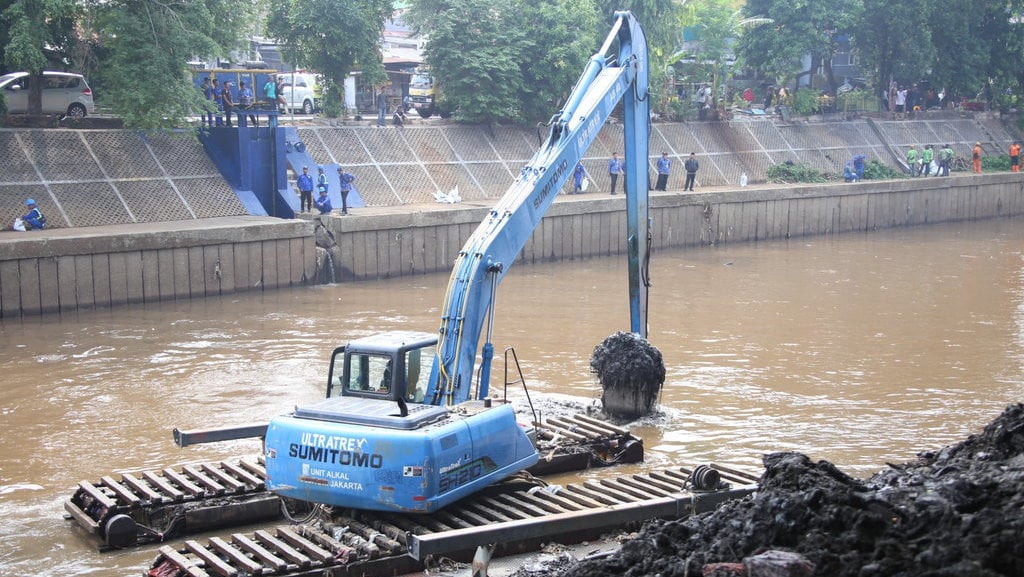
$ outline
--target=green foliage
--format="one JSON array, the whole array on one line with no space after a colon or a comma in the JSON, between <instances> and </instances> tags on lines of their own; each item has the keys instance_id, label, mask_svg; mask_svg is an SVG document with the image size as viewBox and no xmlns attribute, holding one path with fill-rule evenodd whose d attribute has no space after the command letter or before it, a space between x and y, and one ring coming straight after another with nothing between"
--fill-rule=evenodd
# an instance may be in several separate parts
<instances>
[{"instance_id":1,"label":"green foliage","mask_svg":"<svg viewBox=\"0 0 1024 577\"><path fill-rule=\"evenodd\" d=\"M820 111L820 103L818 91L807 89L801 89L792 93L792 108L795 113L802 115L809 115L814 114Z\"/></svg>"},{"instance_id":2,"label":"green foliage","mask_svg":"<svg viewBox=\"0 0 1024 577\"><path fill-rule=\"evenodd\" d=\"M533 122L547 120L565 99L597 44L594 32L598 19L592 0L421 0L414 4L408 16L414 27L429 37L424 53L431 70L456 118L468 122L510 121L515 122Z\"/></svg>"},{"instance_id":3,"label":"green foliage","mask_svg":"<svg viewBox=\"0 0 1024 577\"><path fill-rule=\"evenodd\" d=\"M296 63L299 67L312 69L341 86L351 70L358 67L365 81L371 85L379 85L386 80L380 53L380 42L384 21L392 16L391 0L348 0L342 3L335 0L272 0L267 25L268 33L284 45L283 53L287 61Z\"/></svg>"},{"instance_id":4,"label":"green foliage","mask_svg":"<svg viewBox=\"0 0 1024 577\"><path fill-rule=\"evenodd\" d=\"M96 25L105 34L110 53L99 73L106 88L105 98L108 105L122 116L126 126L137 128L167 128L180 126L185 118L205 105L184 65L193 54L214 54L219 48L209 36L213 25L213 17L203 2L165 3L158 0L111 0L96 9Z\"/></svg>"},{"instance_id":5,"label":"green foliage","mask_svg":"<svg viewBox=\"0 0 1024 577\"><path fill-rule=\"evenodd\" d=\"M836 112L872 110L877 110L877 100L867 89L857 89L838 94L836 100Z\"/></svg>"},{"instance_id":6,"label":"green foliage","mask_svg":"<svg viewBox=\"0 0 1024 577\"><path fill-rule=\"evenodd\" d=\"M322 115L331 118L338 118L344 113L343 98L343 88L329 78L322 78L320 81L322 93L322 97L320 106Z\"/></svg>"},{"instance_id":7,"label":"green foliage","mask_svg":"<svg viewBox=\"0 0 1024 577\"><path fill-rule=\"evenodd\" d=\"M830 177L809 166L803 164L786 161L787 162L770 166L767 172L767 178L769 182L779 184L804 183L821 183L829 181ZM834 181L836 177L831 177Z\"/></svg>"},{"instance_id":8,"label":"green foliage","mask_svg":"<svg viewBox=\"0 0 1024 577\"><path fill-rule=\"evenodd\" d=\"M1011 169L1010 158L1008 154L1002 155L982 156L982 170L995 172L998 171L1010 171Z\"/></svg>"},{"instance_id":9,"label":"green foliage","mask_svg":"<svg viewBox=\"0 0 1024 577\"><path fill-rule=\"evenodd\" d=\"M875 159L871 159L865 165L865 169L863 175L863 179L868 180L883 180L905 178L909 177L904 171L898 170Z\"/></svg>"}]
</instances>

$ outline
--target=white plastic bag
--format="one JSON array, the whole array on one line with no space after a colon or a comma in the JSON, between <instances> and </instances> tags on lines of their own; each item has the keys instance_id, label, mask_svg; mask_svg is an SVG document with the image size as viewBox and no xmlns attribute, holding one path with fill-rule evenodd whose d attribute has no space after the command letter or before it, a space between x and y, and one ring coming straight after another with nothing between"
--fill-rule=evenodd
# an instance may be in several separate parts
<instances>
[{"instance_id":1,"label":"white plastic bag","mask_svg":"<svg viewBox=\"0 0 1024 577\"><path fill-rule=\"evenodd\" d=\"M23 232L27 230L24 222L22 218L19 217L15 219L13 226L13 230L17 231L21 231Z\"/></svg>"},{"instance_id":2,"label":"white plastic bag","mask_svg":"<svg viewBox=\"0 0 1024 577\"><path fill-rule=\"evenodd\" d=\"M584 177L581 181L581 185L580 187L582 192L586 192L588 190L589 184L589 179Z\"/></svg>"}]
</instances>

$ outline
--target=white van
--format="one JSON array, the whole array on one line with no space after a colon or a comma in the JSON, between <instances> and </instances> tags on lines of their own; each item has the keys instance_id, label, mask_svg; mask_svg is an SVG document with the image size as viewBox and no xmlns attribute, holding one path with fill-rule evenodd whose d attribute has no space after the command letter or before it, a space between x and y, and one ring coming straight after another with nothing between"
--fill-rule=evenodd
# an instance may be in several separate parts
<instances>
[{"instance_id":1,"label":"white van","mask_svg":"<svg viewBox=\"0 0 1024 577\"><path fill-rule=\"evenodd\" d=\"M318 109L318 90L316 74L305 72L288 72L277 74L277 78L281 80L280 94L284 96L286 104L286 112L301 112L305 114L311 114Z\"/></svg>"},{"instance_id":2,"label":"white van","mask_svg":"<svg viewBox=\"0 0 1024 577\"><path fill-rule=\"evenodd\" d=\"M42 114L64 114L70 117L82 118L95 111L92 92L83 75L63 72L43 71ZM9 113L28 113L28 85L30 74L26 72L15 72L0 76L0 93L2 93Z\"/></svg>"}]
</instances>

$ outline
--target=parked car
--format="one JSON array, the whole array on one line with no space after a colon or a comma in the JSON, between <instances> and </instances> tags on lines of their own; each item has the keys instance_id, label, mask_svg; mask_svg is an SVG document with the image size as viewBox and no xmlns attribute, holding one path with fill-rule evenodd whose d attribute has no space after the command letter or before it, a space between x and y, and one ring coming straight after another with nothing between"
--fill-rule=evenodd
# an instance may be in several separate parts
<instances>
[{"instance_id":1,"label":"parked car","mask_svg":"<svg viewBox=\"0 0 1024 577\"><path fill-rule=\"evenodd\" d=\"M64 114L70 117L83 117L95 111L92 92L84 77L79 74L50 71L43 71L42 114ZM0 76L0 87L9 113L24 113L28 111L29 82L30 74L26 72L15 72Z\"/></svg>"},{"instance_id":2,"label":"parked car","mask_svg":"<svg viewBox=\"0 0 1024 577\"><path fill-rule=\"evenodd\" d=\"M310 114L319 109L317 79L316 74L304 72L281 72L276 75L281 81L281 93L284 97L286 104L287 111L295 112L300 111L305 114Z\"/></svg>"}]
</instances>

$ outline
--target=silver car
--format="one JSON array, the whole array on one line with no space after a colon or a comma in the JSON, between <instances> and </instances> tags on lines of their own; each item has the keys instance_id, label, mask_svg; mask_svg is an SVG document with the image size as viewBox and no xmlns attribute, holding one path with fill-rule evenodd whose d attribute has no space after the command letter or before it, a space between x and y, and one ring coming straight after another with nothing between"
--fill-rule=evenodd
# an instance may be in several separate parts
<instances>
[{"instance_id":1,"label":"silver car","mask_svg":"<svg viewBox=\"0 0 1024 577\"><path fill-rule=\"evenodd\" d=\"M50 71L43 71L42 114L63 114L69 117L83 117L95 111L92 92L84 77L79 74ZM29 81L30 74L26 72L15 72L0 76L0 92L3 96L9 113L26 113L28 109Z\"/></svg>"}]
</instances>

